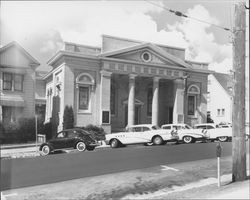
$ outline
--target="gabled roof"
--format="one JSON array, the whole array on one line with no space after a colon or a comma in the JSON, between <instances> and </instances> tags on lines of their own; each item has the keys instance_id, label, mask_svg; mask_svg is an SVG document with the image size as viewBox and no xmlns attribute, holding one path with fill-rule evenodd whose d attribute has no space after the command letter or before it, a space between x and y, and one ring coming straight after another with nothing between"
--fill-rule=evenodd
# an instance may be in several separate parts
<instances>
[{"instance_id":1,"label":"gabled roof","mask_svg":"<svg viewBox=\"0 0 250 200\"><path fill-rule=\"evenodd\" d=\"M120 54L127 53L133 51L139 50L144 48L148 48L155 52L164 58L169 61L169 60L188 69L192 69L192 66L184 61L184 60L178 58L161 49L161 48L151 43L145 43L137 45L131 47L125 48L122 49L109 52L100 54L101 57L109 57Z\"/></svg>"},{"instance_id":2,"label":"gabled roof","mask_svg":"<svg viewBox=\"0 0 250 200\"><path fill-rule=\"evenodd\" d=\"M228 74L219 73L215 73L213 74L216 79L223 88L228 94L228 95L232 96L233 80L232 76Z\"/></svg>"},{"instance_id":3,"label":"gabled roof","mask_svg":"<svg viewBox=\"0 0 250 200\"><path fill-rule=\"evenodd\" d=\"M20 45L15 41L12 42L6 45L1 48L0 49L0 54L5 51L6 51L11 48L14 47L16 47L19 51L20 49L21 54L22 52L24 56L31 61L34 66L38 66L41 64L33 57Z\"/></svg>"}]
</instances>

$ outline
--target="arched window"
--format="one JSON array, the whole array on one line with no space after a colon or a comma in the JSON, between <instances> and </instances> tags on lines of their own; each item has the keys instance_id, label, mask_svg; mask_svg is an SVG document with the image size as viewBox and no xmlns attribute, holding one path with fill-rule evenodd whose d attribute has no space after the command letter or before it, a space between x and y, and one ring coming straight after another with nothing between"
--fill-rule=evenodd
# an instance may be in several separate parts
<instances>
[{"instance_id":1,"label":"arched window","mask_svg":"<svg viewBox=\"0 0 250 200\"><path fill-rule=\"evenodd\" d=\"M188 88L187 92L188 94L188 115L193 116L195 116L195 112L197 107L197 97L200 93L200 90L198 86L196 85L190 85Z\"/></svg>"},{"instance_id":2,"label":"arched window","mask_svg":"<svg viewBox=\"0 0 250 200\"><path fill-rule=\"evenodd\" d=\"M76 79L76 87L78 90L77 94L78 98L77 97L78 105L78 111L81 112L90 112L91 110L91 92L94 88L94 86L95 82L93 78L90 74L86 73L81 73L83 74L78 75Z\"/></svg>"}]
</instances>

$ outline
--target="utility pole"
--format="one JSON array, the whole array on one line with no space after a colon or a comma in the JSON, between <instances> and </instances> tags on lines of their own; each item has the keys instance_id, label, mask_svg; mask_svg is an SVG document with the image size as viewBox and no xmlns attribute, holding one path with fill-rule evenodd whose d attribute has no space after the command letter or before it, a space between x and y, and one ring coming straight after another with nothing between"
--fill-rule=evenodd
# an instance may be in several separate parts
<instances>
[{"instance_id":1,"label":"utility pole","mask_svg":"<svg viewBox=\"0 0 250 200\"><path fill-rule=\"evenodd\" d=\"M233 33L234 33L233 40L233 63L234 79L233 98L232 129L233 133L232 142L232 157L233 161L232 176L232 182L238 181L242 181L246 179L246 152L245 129L245 51L246 33L245 35L246 27L246 23L245 2L239 2L235 4L234 22L234 26Z\"/></svg>"}]
</instances>

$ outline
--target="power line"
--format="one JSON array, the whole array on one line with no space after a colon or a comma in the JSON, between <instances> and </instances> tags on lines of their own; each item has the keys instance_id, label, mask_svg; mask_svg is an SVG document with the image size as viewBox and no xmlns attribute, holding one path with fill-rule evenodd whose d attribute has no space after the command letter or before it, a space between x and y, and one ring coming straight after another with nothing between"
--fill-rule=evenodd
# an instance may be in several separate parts
<instances>
[{"instance_id":1,"label":"power line","mask_svg":"<svg viewBox=\"0 0 250 200\"><path fill-rule=\"evenodd\" d=\"M179 17L189 18L197 21L211 25L224 30L227 31L233 32L232 31L232 30L226 27L223 27L209 22L196 18L192 17L182 13L182 12L171 9L164 6L162 6L156 3L146 0L145 0L146 2L159 7L164 9L174 14Z\"/></svg>"}]
</instances>

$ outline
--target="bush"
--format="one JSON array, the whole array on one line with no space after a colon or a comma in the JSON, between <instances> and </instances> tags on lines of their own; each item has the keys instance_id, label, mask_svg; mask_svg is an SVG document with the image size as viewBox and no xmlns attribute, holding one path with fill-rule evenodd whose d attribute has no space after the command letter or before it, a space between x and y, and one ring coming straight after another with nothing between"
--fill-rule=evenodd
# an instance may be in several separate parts
<instances>
[{"instance_id":1,"label":"bush","mask_svg":"<svg viewBox=\"0 0 250 200\"><path fill-rule=\"evenodd\" d=\"M94 138L95 139L98 141L103 140L105 140L105 134L107 133L105 133L103 128L101 127L90 124L85 127L78 127L84 130L86 130L91 133L91 134Z\"/></svg>"},{"instance_id":2,"label":"bush","mask_svg":"<svg viewBox=\"0 0 250 200\"><path fill-rule=\"evenodd\" d=\"M52 123L51 122L47 122L49 123L45 123L43 126L43 129L41 133L42 134L46 135L46 140L48 140L52 138Z\"/></svg>"},{"instance_id":3,"label":"bush","mask_svg":"<svg viewBox=\"0 0 250 200\"><path fill-rule=\"evenodd\" d=\"M19 130L18 132L19 126L17 122L13 122L11 123L2 123L2 128L3 132L1 136L2 138L0 139L4 142L2 143L16 143L21 142L21 136Z\"/></svg>"},{"instance_id":4,"label":"bush","mask_svg":"<svg viewBox=\"0 0 250 200\"><path fill-rule=\"evenodd\" d=\"M63 129L70 129L74 127L74 114L72 106L66 106L64 110L63 121Z\"/></svg>"},{"instance_id":5,"label":"bush","mask_svg":"<svg viewBox=\"0 0 250 200\"><path fill-rule=\"evenodd\" d=\"M36 139L36 130L35 119L34 117L32 118L20 118L18 121L19 126L19 130L18 130L21 137L22 142L33 141L37 140Z\"/></svg>"}]
</instances>

